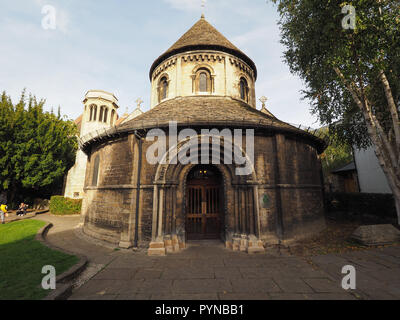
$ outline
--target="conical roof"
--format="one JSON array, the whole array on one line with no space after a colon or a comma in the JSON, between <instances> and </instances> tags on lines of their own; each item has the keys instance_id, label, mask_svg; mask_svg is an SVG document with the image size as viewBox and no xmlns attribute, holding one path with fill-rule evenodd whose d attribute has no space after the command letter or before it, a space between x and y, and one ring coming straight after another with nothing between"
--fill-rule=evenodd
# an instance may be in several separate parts
<instances>
[{"instance_id":1,"label":"conical roof","mask_svg":"<svg viewBox=\"0 0 400 320\"><path fill-rule=\"evenodd\" d=\"M257 76L257 70L255 64L250 58L234 45L203 17L191 28L174 44L163 54L158 58L156 59L151 68L150 73L150 78L155 68L165 60L174 55L183 52L193 50L212 49L225 52L236 56L246 62L254 71L256 78Z\"/></svg>"}]
</instances>

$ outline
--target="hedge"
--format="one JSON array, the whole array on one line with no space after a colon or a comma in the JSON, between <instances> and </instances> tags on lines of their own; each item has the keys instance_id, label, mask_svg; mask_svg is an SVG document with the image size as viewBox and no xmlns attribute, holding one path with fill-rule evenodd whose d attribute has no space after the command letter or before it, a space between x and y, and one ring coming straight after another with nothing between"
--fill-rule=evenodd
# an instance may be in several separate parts
<instances>
[{"instance_id":1,"label":"hedge","mask_svg":"<svg viewBox=\"0 0 400 320\"><path fill-rule=\"evenodd\" d=\"M68 198L61 196L52 196L50 200L50 210L51 214L58 215L69 215L80 214L81 212L82 200L80 199L74 199Z\"/></svg>"}]
</instances>

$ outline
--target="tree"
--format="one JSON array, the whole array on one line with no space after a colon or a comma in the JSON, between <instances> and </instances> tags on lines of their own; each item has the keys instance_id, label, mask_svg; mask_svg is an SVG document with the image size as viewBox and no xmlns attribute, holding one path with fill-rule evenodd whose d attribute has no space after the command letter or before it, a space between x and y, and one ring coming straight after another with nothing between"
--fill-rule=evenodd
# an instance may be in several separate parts
<instances>
[{"instance_id":1,"label":"tree","mask_svg":"<svg viewBox=\"0 0 400 320\"><path fill-rule=\"evenodd\" d=\"M320 156L321 160L324 177L326 177L330 174L332 170L337 169L344 166L353 161L353 157L352 148L349 144L340 140L335 133L329 133L329 129L324 127L318 130L322 134L329 137L330 142L328 146Z\"/></svg>"},{"instance_id":2,"label":"tree","mask_svg":"<svg viewBox=\"0 0 400 320\"><path fill-rule=\"evenodd\" d=\"M76 126L73 122L62 118L59 111L57 116L52 113L42 111L45 101L39 101L33 96L26 97L24 91L18 104L14 105L4 91L0 101L0 190L7 191L8 202L12 203L17 195L33 193L38 194L47 194L63 181L64 174L73 166L77 149Z\"/></svg>"},{"instance_id":3,"label":"tree","mask_svg":"<svg viewBox=\"0 0 400 320\"><path fill-rule=\"evenodd\" d=\"M313 112L323 124L330 125L330 130L336 133L338 137L359 148L364 148L373 144L377 157L395 197L399 225L400 223L400 131L398 110L400 102L400 4L398 0L357 0L349 2L330 0L270 0L278 4L282 41L286 48L284 57L292 73L299 75L308 88L303 92L305 98L310 100ZM351 21L355 17L353 30L347 22Z\"/></svg>"}]
</instances>

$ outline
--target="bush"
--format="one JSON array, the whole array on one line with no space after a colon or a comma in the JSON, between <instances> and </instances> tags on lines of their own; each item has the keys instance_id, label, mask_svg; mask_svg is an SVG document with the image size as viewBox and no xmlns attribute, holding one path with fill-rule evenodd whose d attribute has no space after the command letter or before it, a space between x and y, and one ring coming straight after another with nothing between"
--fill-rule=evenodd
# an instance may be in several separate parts
<instances>
[{"instance_id":1,"label":"bush","mask_svg":"<svg viewBox=\"0 0 400 320\"><path fill-rule=\"evenodd\" d=\"M66 198L62 196L52 196L50 200L50 212L55 215L69 215L80 214L81 212L82 199L74 199Z\"/></svg>"}]
</instances>

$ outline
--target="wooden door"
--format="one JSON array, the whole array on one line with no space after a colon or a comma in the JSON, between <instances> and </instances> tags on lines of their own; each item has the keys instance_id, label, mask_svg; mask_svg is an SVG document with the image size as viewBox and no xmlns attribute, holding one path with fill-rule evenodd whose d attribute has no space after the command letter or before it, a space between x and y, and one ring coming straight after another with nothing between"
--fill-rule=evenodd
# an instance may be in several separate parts
<instances>
[{"instance_id":1,"label":"wooden door","mask_svg":"<svg viewBox=\"0 0 400 320\"><path fill-rule=\"evenodd\" d=\"M186 224L187 240L215 239L219 239L220 235L221 217L220 219L221 204L220 187L217 185L202 185L189 185L187 193Z\"/></svg>"}]
</instances>

